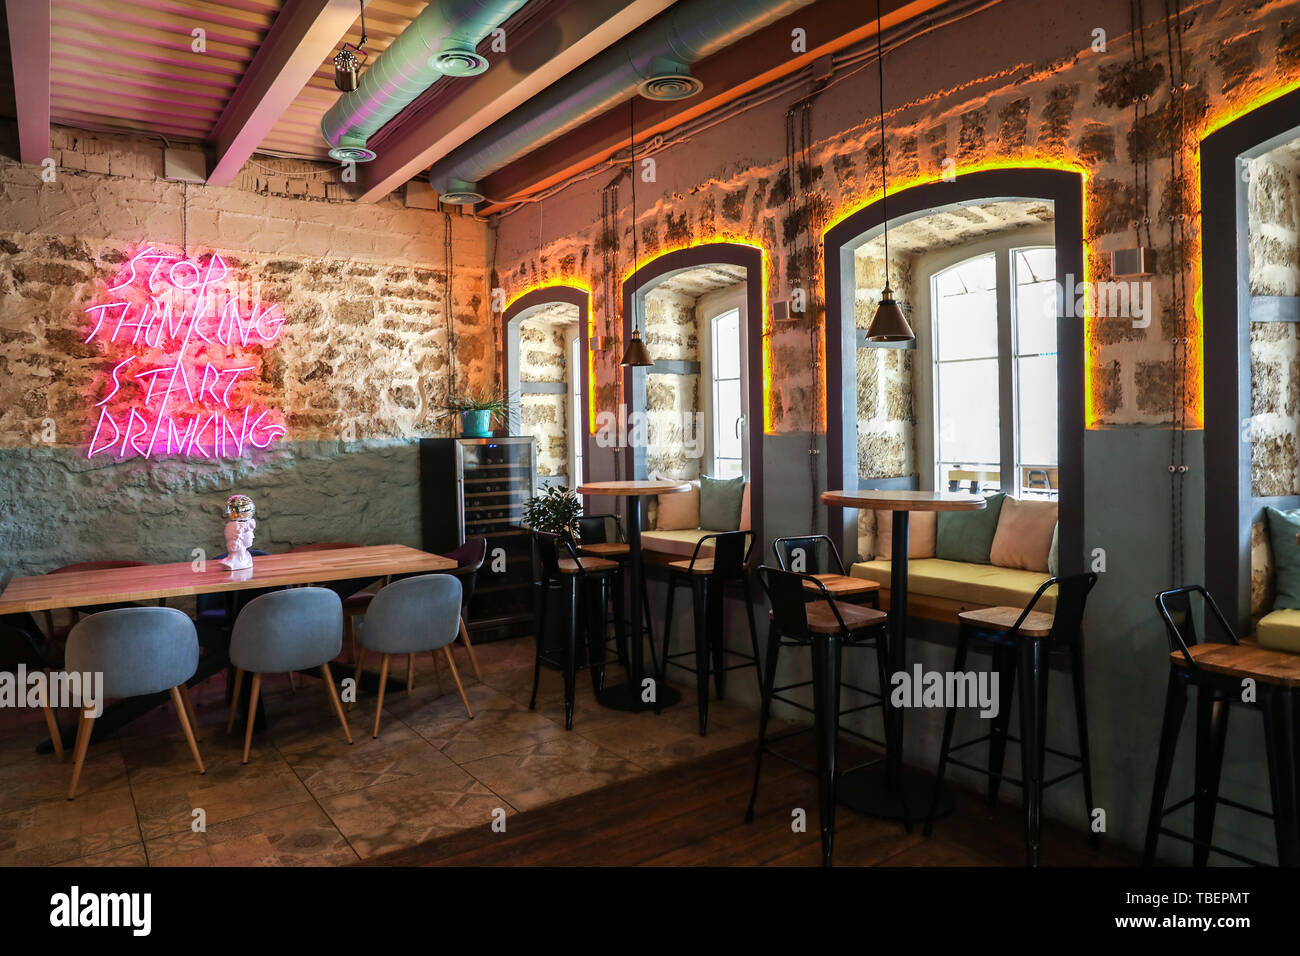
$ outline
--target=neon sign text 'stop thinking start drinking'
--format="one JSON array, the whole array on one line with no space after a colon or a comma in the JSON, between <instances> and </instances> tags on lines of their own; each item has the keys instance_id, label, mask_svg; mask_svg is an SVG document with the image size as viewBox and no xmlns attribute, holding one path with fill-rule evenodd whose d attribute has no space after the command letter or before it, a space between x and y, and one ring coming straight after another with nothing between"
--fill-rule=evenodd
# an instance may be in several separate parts
<instances>
[{"instance_id":1,"label":"neon sign text 'stop thinking start drinking'","mask_svg":"<svg viewBox=\"0 0 1300 956\"><path fill-rule=\"evenodd\" d=\"M99 412L86 457L109 453L119 458L174 456L205 458L240 457L248 445L264 449L287 431L276 412L240 397L257 390L263 350L278 339L285 321L277 305L241 304L238 290L230 292L228 265L215 253L200 261L148 248L131 257L103 302L84 309L92 324L85 343L103 342L112 363L96 406Z\"/></svg>"}]
</instances>

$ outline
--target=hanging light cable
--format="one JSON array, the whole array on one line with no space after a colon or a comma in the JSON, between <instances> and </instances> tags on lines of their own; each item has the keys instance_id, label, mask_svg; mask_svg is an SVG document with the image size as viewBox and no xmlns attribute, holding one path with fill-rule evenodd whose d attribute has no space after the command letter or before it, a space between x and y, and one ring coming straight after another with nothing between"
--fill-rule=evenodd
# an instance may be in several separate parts
<instances>
[{"instance_id":1,"label":"hanging light cable","mask_svg":"<svg viewBox=\"0 0 1300 956\"><path fill-rule=\"evenodd\" d=\"M653 366L654 362L641 338L635 291L630 298L634 326L631 337L620 365L624 367L642 367ZM639 261L638 250L636 189L635 125L634 116L635 97L629 103L630 127L630 163L632 206L633 260L633 275L635 276Z\"/></svg>"},{"instance_id":2,"label":"hanging light cable","mask_svg":"<svg viewBox=\"0 0 1300 956\"><path fill-rule=\"evenodd\" d=\"M882 190L882 217L884 224L884 255L885 283L878 308L867 329L867 339L877 342L909 341L916 338L895 298L889 280L888 214L887 209L887 167L883 89L883 54L881 32L881 1L877 0L877 61L878 65Z\"/></svg>"}]
</instances>

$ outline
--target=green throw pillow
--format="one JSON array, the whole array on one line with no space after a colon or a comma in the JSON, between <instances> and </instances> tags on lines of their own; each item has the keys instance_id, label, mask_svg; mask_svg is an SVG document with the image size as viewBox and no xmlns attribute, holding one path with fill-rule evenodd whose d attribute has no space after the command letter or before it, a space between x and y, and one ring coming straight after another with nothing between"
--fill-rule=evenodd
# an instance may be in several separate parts
<instances>
[{"instance_id":1,"label":"green throw pillow","mask_svg":"<svg viewBox=\"0 0 1300 956\"><path fill-rule=\"evenodd\" d=\"M745 479L741 477L730 479L716 479L701 474L700 483L700 529L712 531L733 531L738 530L741 515Z\"/></svg>"},{"instance_id":2,"label":"green throw pillow","mask_svg":"<svg viewBox=\"0 0 1300 956\"><path fill-rule=\"evenodd\" d=\"M1053 534L1049 551L1048 562L1048 571L1050 575L1054 577L1059 575L1059 520L1054 528Z\"/></svg>"},{"instance_id":3,"label":"green throw pillow","mask_svg":"<svg viewBox=\"0 0 1300 956\"><path fill-rule=\"evenodd\" d=\"M1300 531L1300 510L1283 512L1268 506L1266 512L1275 573L1275 592L1274 609L1300 609L1300 548L1296 536Z\"/></svg>"},{"instance_id":4,"label":"green throw pillow","mask_svg":"<svg viewBox=\"0 0 1300 956\"><path fill-rule=\"evenodd\" d=\"M986 508L976 511L939 511L937 518L937 524L935 558L989 565L991 548L1005 494L1000 492L986 497Z\"/></svg>"}]
</instances>

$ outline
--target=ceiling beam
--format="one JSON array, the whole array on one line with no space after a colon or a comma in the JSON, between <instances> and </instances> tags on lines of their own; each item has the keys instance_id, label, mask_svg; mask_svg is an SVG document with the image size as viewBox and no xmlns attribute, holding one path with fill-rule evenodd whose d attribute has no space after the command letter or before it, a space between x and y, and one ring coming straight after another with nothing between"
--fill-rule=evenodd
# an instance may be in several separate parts
<instances>
[{"instance_id":1,"label":"ceiling beam","mask_svg":"<svg viewBox=\"0 0 1300 956\"><path fill-rule=\"evenodd\" d=\"M694 98L670 102L638 100L636 110L638 143L722 108L737 99L801 70L818 60L876 35L875 5L857 0L821 0L731 45L694 65L691 72L704 83L704 93ZM629 147L628 114L624 104L553 140L485 178L479 186L486 197L521 199L550 187L595 166ZM885 31L942 5L945 0L882 0L882 26ZM807 51L802 54L791 54L792 32L796 27L806 31ZM477 210L481 216L507 209L508 202L488 203Z\"/></svg>"},{"instance_id":2,"label":"ceiling beam","mask_svg":"<svg viewBox=\"0 0 1300 956\"><path fill-rule=\"evenodd\" d=\"M508 53L493 62L489 70L451 98L437 98L416 106L373 137L368 145L379 155L361 169L363 191L358 200L369 202L380 200L476 134L672 5L672 0L583 0L568 4L524 36L508 40Z\"/></svg>"},{"instance_id":3,"label":"ceiling beam","mask_svg":"<svg viewBox=\"0 0 1300 956\"><path fill-rule=\"evenodd\" d=\"M207 181L214 185L228 185L272 128L358 18L360 9L357 0L287 0L210 135L210 146L213 152L212 170Z\"/></svg>"},{"instance_id":4,"label":"ceiling beam","mask_svg":"<svg viewBox=\"0 0 1300 956\"><path fill-rule=\"evenodd\" d=\"M19 139L19 157L22 163L40 164L49 154L51 99L51 0L6 0L6 14L9 38Z\"/></svg>"}]
</instances>

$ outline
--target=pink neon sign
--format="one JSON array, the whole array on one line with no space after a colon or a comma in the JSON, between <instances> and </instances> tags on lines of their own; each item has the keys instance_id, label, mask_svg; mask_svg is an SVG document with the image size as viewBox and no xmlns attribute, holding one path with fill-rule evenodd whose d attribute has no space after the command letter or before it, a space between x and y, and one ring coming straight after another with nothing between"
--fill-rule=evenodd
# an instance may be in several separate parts
<instances>
[{"instance_id":1,"label":"pink neon sign","mask_svg":"<svg viewBox=\"0 0 1300 956\"><path fill-rule=\"evenodd\" d=\"M256 401L265 385L259 378L263 350L278 340L285 320L278 306L242 300L225 261L215 253L200 261L146 247L127 262L116 284L107 289L107 300L84 309L93 324L84 342L101 342L112 359L102 397L93 404L99 412L86 457L109 453L119 457L175 455L213 459L241 456L248 445L264 449L287 431L278 414Z\"/></svg>"}]
</instances>

